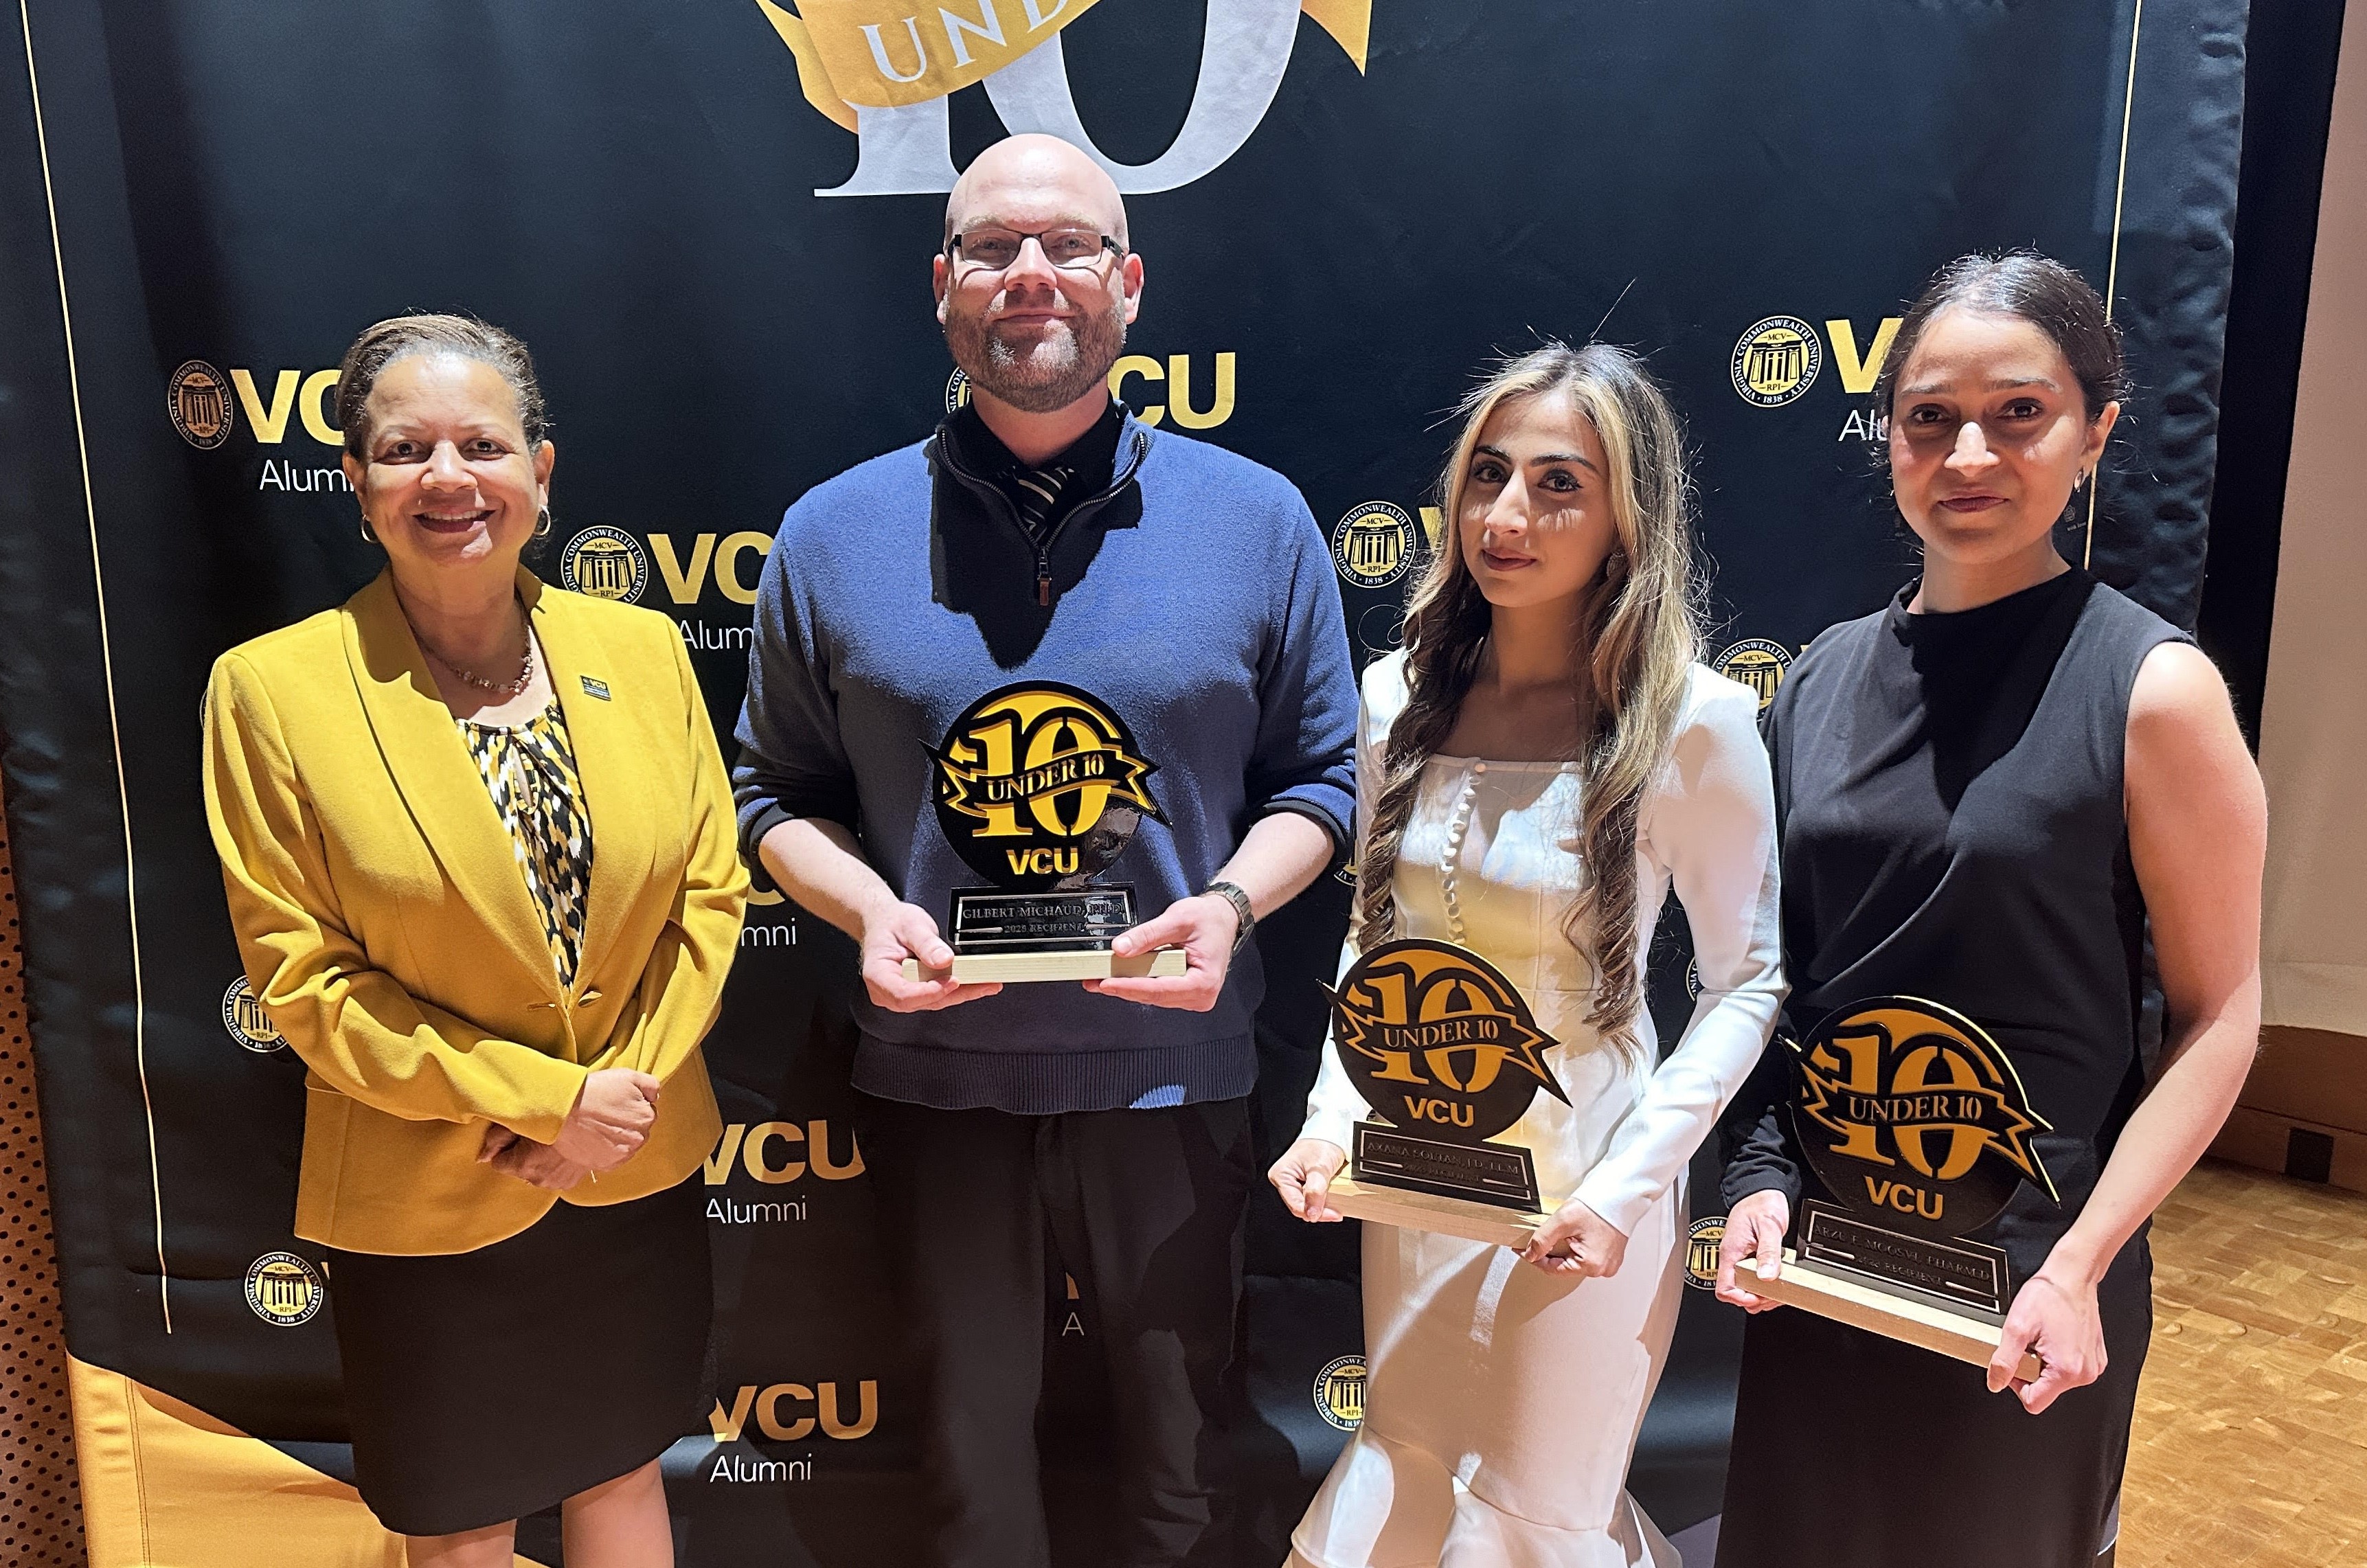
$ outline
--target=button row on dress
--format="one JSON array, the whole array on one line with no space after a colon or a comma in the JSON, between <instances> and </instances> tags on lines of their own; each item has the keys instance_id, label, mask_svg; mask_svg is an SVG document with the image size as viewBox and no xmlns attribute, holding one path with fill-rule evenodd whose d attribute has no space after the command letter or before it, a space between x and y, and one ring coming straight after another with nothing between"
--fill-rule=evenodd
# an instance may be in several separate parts
<instances>
[{"instance_id":1,"label":"button row on dress","mask_svg":"<svg viewBox=\"0 0 2367 1568\"><path fill-rule=\"evenodd\" d=\"M1451 940L1461 945L1466 940L1466 931L1460 908L1456 885L1456 874L1475 799L1478 776L1486 772L1486 762L1477 762L1462 791L1441 860L1442 893Z\"/></svg>"}]
</instances>

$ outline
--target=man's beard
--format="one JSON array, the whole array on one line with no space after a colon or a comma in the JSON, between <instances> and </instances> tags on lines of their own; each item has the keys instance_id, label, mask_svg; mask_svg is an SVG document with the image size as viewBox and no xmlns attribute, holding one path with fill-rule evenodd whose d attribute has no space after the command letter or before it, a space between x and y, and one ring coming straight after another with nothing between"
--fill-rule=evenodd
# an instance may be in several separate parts
<instances>
[{"instance_id":1,"label":"man's beard","mask_svg":"<svg viewBox=\"0 0 2367 1568\"><path fill-rule=\"evenodd\" d=\"M948 313L945 331L951 355L972 386L1025 412L1046 413L1073 405L1104 382L1126 344L1126 322L1115 300L1105 314L1083 314L1054 321L1036 343L1023 352L997 338L980 317Z\"/></svg>"}]
</instances>

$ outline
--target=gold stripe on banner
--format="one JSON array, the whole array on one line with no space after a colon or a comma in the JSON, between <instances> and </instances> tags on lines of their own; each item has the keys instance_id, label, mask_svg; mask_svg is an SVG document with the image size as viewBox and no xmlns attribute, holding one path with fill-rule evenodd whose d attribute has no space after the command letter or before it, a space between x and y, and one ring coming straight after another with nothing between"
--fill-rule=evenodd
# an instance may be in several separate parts
<instances>
[{"instance_id":1,"label":"gold stripe on banner","mask_svg":"<svg viewBox=\"0 0 2367 1568\"><path fill-rule=\"evenodd\" d=\"M798 0L797 11L767 0L755 3L794 55L804 96L818 110L846 130L855 130L856 107L884 108L930 101L978 83L1048 40L1095 5L1099 0L955 0L949 5L912 4L912 0ZM1372 0L1302 0L1301 10L1338 42L1362 73L1367 65Z\"/></svg>"},{"instance_id":2,"label":"gold stripe on banner","mask_svg":"<svg viewBox=\"0 0 2367 1568\"><path fill-rule=\"evenodd\" d=\"M68 1358L90 1568L253 1568L259 1561L319 1568L405 1568L404 1539L384 1529L352 1488L181 1401L117 1373ZM542 1568L532 1560L514 1556L514 1568Z\"/></svg>"}]
</instances>

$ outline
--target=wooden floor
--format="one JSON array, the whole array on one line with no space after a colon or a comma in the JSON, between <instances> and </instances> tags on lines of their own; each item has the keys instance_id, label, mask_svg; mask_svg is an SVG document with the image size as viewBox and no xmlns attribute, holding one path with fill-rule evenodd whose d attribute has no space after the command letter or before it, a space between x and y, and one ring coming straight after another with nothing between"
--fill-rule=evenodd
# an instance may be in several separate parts
<instances>
[{"instance_id":1,"label":"wooden floor","mask_svg":"<svg viewBox=\"0 0 2367 1568\"><path fill-rule=\"evenodd\" d=\"M2125 1488L2118 1568L2367 1568L2367 1196L2209 1161L2191 1175L2162 1209L2155 1224L2156 1329L2141 1388Z\"/></svg>"}]
</instances>

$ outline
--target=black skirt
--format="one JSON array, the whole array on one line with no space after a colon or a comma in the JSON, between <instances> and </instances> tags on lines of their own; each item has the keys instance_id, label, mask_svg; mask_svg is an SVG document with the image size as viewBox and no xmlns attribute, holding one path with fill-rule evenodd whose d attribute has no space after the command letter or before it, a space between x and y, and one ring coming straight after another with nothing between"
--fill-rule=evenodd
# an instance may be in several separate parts
<instances>
[{"instance_id":1,"label":"black skirt","mask_svg":"<svg viewBox=\"0 0 2367 1568\"><path fill-rule=\"evenodd\" d=\"M2088 1568L2104 1547L2125 1463L2135 1395L2151 1329L2150 1256L2142 1235L2126 1245L2101 1282L2098 1297L2109 1365L2097 1382L2064 1393L2043 1415L2031 1416L2010 1392L1988 1393L1985 1369L1787 1307L1752 1318L1748 1325L1716 1560L1717 1568Z\"/></svg>"},{"instance_id":2,"label":"black skirt","mask_svg":"<svg viewBox=\"0 0 2367 1568\"><path fill-rule=\"evenodd\" d=\"M520 1518L640 1467L679 1438L703 1430L712 1291L701 1185L697 1174L673 1189L620 1204L595 1208L561 1201L527 1232L467 1254L402 1257L331 1251L329 1273L358 1492L388 1529L409 1536L447 1535Z\"/></svg>"}]
</instances>

